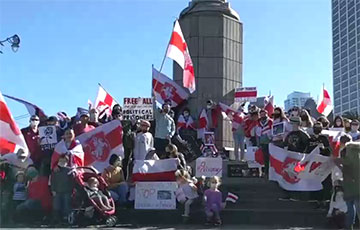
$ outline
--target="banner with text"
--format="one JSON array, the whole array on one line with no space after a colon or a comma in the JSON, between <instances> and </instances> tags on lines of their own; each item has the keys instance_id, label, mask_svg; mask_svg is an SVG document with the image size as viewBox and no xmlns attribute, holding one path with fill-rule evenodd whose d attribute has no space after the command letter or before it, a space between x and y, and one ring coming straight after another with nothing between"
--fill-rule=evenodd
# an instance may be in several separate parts
<instances>
[{"instance_id":1,"label":"banner with text","mask_svg":"<svg viewBox=\"0 0 360 230\"><path fill-rule=\"evenodd\" d=\"M124 98L123 113L123 117L125 120L138 119L136 120L140 119L149 120L147 121L153 120L153 102L152 98L142 98L138 97L140 98Z\"/></svg>"},{"instance_id":2,"label":"banner with text","mask_svg":"<svg viewBox=\"0 0 360 230\"><path fill-rule=\"evenodd\" d=\"M177 189L177 182L137 182L135 190L135 209L164 209L171 210L176 209L176 204L175 193Z\"/></svg>"},{"instance_id":3,"label":"banner with text","mask_svg":"<svg viewBox=\"0 0 360 230\"><path fill-rule=\"evenodd\" d=\"M235 102L243 103L244 102L256 102L257 98L257 88L255 87L241 87L235 89Z\"/></svg>"},{"instance_id":4,"label":"banner with text","mask_svg":"<svg viewBox=\"0 0 360 230\"><path fill-rule=\"evenodd\" d=\"M196 177L207 176L205 177L210 177L215 176L222 177L222 158L220 157L216 158L208 157L200 157L196 159Z\"/></svg>"}]
</instances>

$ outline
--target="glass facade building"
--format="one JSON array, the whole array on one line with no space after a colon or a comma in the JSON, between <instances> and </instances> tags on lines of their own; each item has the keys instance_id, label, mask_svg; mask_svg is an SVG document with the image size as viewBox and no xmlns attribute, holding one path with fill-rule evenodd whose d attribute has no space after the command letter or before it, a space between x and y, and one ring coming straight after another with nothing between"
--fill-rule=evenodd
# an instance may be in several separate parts
<instances>
[{"instance_id":1,"label":"glass facade building","mask_svg":"<svg viewBox=\"0 0 360 230\"><path fill-rule=\"evenodd\" d=\"M360 77L359 73L360 69L360 0L332 0L332 20L333 50L333 68L334 110L335 116L350 111L360 112L359 110L360 83Z\"/></svg>"}]
</instances>

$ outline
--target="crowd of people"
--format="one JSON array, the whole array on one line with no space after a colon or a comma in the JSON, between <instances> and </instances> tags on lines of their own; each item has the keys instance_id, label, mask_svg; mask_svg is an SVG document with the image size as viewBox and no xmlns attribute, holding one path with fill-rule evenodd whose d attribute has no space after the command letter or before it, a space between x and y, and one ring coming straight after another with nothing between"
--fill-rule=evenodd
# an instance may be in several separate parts
<instances>
[{"instance_id":1,"label":"crowd of people","mask_svg":"<svg viewBox=\"0 0 360 230\"><path fill-rule=\"evenodd\" d=\"M41 212L55 223L64 222L71 211L71 201L74 185L72 178L72 169L84 165L73 152L82 147L76 137L115 119L121 120L123 128L124 159L114 154L110 158L108 166L100 175L108 185L110 197L99 190L99 178L90 177L86 183L87 191L104 211L111 209L110 198L115 201L117 207L123 207L133 200L131 192L134 185L130 179L134 160L155 160L171 158L178 158L179 164L176 179L179 186L176 199L184 206L184 221L190 218L190 206L201 198L205 203L205 211L208 223L221 224L220 212L224 207L224 195L219 191L220 181L216 176L205 182L204 178L193 178L192 171L187 162L190 157L178 150L185 147L191 150L196 145L186 145L192 141L201 142L202 136L196 134L201 125L191 115L191 111L187 108L175 113L171 106L171 101L167 100L160 108L154 107L154 121L138 120L122 120L122 107L117 104L112 109L111 116L101 116L96 109L90 109L70 118L63 111L56 116L47 117L31 116L29 126L21 130L28 147L28 152L20 149L15 153L6 154L1 156L2 169L7 172L5 183L2 186L2 196L8 196L2 199L2 210L9 210L1 213L3 220L11 221L32 217L24 214ZM250 105L245 113L243 105L228 115L231 122L234 140L234 160L245 161L246 147L255 146L261 149L264 157L264 169L258 171L259 175L267 178L269 169L269 143L294 152L309 153L316 147L320 147L320 154L331 157L337 165L337 169L323 182L324 190L318 197L319 201L331 200L330 208L328 216L340 227L350 227L354 222L356 214L360 215L359 168L360 145L356 141L360 139L359 121L346 119L339 116L335 117L333 124L325 117L314 118L309 115L310 111L296 107L285 113L282 108L276 107L272 112ZM207 115L205 130L216 134L221 116L221 106L209 100L203 111ZM58 139L55 147L42 148L40 144L39 126L55 126ZM322 131L333 128L344 131L341 137L340 154L335 156L333 147ZM273 128L282 123L281 132L274 133ZM54 148L60 150L60 157L54 157Z\"/></svg>"}]
</instances>

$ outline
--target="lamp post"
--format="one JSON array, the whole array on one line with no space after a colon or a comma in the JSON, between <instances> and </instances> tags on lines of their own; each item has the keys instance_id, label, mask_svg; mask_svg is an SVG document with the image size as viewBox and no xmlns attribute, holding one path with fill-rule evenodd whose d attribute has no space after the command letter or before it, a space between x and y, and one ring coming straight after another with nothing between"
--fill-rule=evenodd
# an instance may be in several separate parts
<instances>
[{"instance_id":1,"label":"lamp post","mask_svg":"<svg viewBox=\"0 0 360 230\"><path fill-rule=\"evenodd\" d=\"M17 51L19 48L20 41L20 37L16 34L2 41L0 41L0 45L3 46L5 42L9 42L11 45L11 49L12 47L13 52L17 52ZM0 53L4 53L1 51L0 49Z\"/></svg>"}]
</instances>

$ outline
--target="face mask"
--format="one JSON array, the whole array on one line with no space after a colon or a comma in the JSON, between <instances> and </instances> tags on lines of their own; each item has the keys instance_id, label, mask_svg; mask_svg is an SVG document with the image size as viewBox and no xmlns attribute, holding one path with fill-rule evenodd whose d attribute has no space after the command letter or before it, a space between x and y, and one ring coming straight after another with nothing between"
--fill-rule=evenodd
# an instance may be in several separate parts
<instances>
[{"instance_id":1,"label":"face mask","mask_svg":"<svg viewBox=\"0 0 360 230\"><path fill-rule=\"evenodd\" d=\"M343 197L344 193L342 191L338 191L340 192L337 192L337 196L342 197Z\"/></svg>"},{"instance_id":2,"label":"face mask","mask_svg":"<svg viewBox=\"0 0 360 230\"><path fill-rule=\"evenodd\" d=\"M37 127L39 125L39 121L35 120L31 120L30 123L31 126L33 127Z\"/></svg>"},{"instance_id":3,"label":"face mask","mask_svg":"<svg viewBox=\"0 0 360 230\"><path fill-rule=\"evenodd\" d=\"M356 126L351 126L351 131L353 132L357 132L358 131L358 127Z\"/></svg>"},{"instance_id":4,"label":"face mask","mask_svg":"<svg viewBox=\"0 0 360 230\"><path fill-rule=\"evenodd\" d=\"M339 126L341 126L341 121L336 121L336 125Z\"/></svg>"},{"instance_id":5,"label":"face mask","mask_svg":"<svg viewBox=\"0 0 360 230\"><path fill-rule=\"evenodd\" d=\"M58 166L61 167L66 167L67 166L67 162L58 162Z\"/></svg>"},{"instance_id":6,"label":"face mask","mask_svg":"<svg viewBox=\"0 0 360 230\"><path fill-rule=\"evenodd\" d=\"M187 117L189 116L189 113L184 113L184 116Z\"/></svg>"},{"instance_id":7,"label":"face mask","mask_svg":"<svg viewBox=\"0 0 360 230\"><path fill-rule=\"evenodd\" d=\"M211 109L212 107L212 105L207 105L207 109Z\"/></svg>"},{"instance_id":8,"label":"face mask","mask_svg":"<svg viewBox=\"0 0 360 230\"><path fill-rule=\"evenodd\" d=\"M313 130L314 134L316 134L317 135L321 133L322 129L320 128L314 128Z\"/></svg>"}]
</instances>

